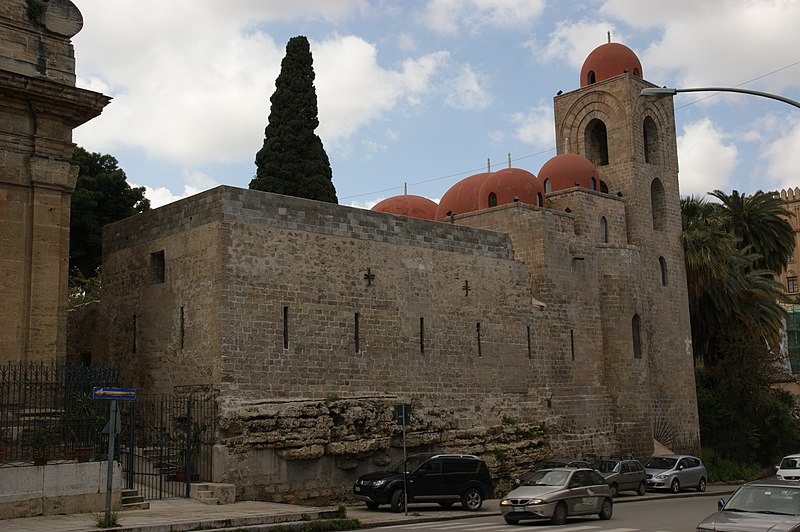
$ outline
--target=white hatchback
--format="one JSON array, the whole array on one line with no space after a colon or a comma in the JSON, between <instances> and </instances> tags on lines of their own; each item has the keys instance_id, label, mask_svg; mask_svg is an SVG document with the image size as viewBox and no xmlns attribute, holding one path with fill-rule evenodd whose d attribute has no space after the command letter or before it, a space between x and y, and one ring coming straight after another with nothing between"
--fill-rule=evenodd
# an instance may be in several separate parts
<instances>
[{"instance_id":1,"label":"white hatchback","mask_svg":"<svg viewBox=\"0 0 800 532\"><path fill-rule=\"evenodd\" d=\"M780 465L777 466L776 473L777 480L796 481L800 481L800 454L792 454L784 457L781 461Z\"/></svg>"}]
</instances>

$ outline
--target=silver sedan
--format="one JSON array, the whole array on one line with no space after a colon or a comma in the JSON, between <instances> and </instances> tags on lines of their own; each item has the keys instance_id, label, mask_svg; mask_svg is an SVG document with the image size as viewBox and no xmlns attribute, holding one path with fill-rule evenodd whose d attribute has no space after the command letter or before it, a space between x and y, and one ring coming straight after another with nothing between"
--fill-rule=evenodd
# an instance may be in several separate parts
<instances>
[{"instance_id":1,"label":"silver sedan","mask_svg":"<svg viewBox=\"0 0 800 532\"><path fill-rule=\"evenodd\" d=\"M585 468L574 469L568 468L557 468L539 470L526 479L523 484L506 495L499 503L503 517L508 524L517 524L523 520L535 520L548 519L554 524L564 524L569 516L589 515L596 514L602 519L606 520L612 517L613 507L611 490L601 475L596 470Z\"/></svg>"},{"instance_id":2,"label":"silver sedan","mask_svg":"<svg viewBox=\"0 0 800 532\"><path fill-rule=\"evenodd\" d=\"M720 499L717 512L709 516L697 525L697 532L739 530L751 532L783 532L800 530L800 487L796 482L776 481L754 481L741 486L727 501Z\"/></svg>"}]
</instances>

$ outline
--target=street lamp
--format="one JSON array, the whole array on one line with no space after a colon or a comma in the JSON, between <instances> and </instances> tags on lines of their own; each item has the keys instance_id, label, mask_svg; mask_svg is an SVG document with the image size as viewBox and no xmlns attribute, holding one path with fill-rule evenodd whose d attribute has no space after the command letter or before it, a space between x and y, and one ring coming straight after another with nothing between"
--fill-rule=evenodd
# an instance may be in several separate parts
<instances>
[{"instance_id":1,"label":"street lamp","mask_svg":"<svg viewBox=\"0 0 800 532\"><path fill-rule=\"evenodd\" d=\"M644 88L639 95L656 99L674 95L677 93L688 92L731 92L749 94L777 100L794 106L800 109L800 102L778 95L770 93L746 89L723 87L709 87L687 88L678 89L676 88L659 88Z\"/></svg>"}]
</instances>

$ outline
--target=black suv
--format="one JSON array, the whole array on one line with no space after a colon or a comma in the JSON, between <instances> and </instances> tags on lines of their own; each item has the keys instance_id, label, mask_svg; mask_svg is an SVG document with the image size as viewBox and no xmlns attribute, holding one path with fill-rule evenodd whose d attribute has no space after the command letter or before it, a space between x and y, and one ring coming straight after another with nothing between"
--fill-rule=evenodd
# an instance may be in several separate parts
<instances>
[{"instance_id":1,"label":"black suv","mask_svg":"<svg viewBox=\"0 0 800 532\"><path fill-rule=\"evenodd\" d=\"M363 475L356 481L353 489L356 498L365 501L367 508L376 509L382 504L390 504L393 512L405 511L406 495L409 502L435 502L444 507L449 507L454 503L460 501L465 510L476 511L481 508L483 501L493 494L493 486L491 477L485 462L476 456L456 454L437 454L428 453L411 455L405 462L407 485L404 492L404 464L402 460L390 466L387 470Z\"/></svg>"}]
</instances>

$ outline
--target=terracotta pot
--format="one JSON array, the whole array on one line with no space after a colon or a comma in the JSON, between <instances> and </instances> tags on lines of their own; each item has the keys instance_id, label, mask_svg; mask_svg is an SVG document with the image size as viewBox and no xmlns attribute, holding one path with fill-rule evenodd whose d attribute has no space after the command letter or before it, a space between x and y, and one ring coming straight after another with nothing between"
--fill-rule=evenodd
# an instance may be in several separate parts
<instances>
[{"instance_id":1,"label":"terracotta pot","mask_svg":"<svg viewBox=\"0 0 800 532\"><path fill-rule=\"evenodd\" d=\"M81 448L75 448L75 456L79 462L88 462L92 455L94 450L93 447L85 447Z\"/></svg>"},{"instance_id":2,"label":"terracotta pot","mask_svg":"<svg viewBox=\"0 0 800 532\"><path fill-rule=\"evenodd\" d=\"M185 482L186 478L186 473L184 470L180 470L175 472L175 475L176 481L181 482Z\"/></svg>"},{"instance_id":3,"label":"terracotta pot","mask_svg":"<svg viewBox=\"0 0 800 532\"><path fill-rule=\"evenodd\" d=\"M75 459L75 451L73 450L65 450L64 455L64 459L67 460L71 460Z\"/></svg>"},{"instance_id":4,"label":"terracotta pot","mask_svg":"<svg viewBox=\"0 0 800 532\"><path fill-rule=\"evenodd\" d=\"M39 466L45 465L49 460L50 448L44 448L42 449L35 449L33 452L33 461L34 465Z\"/></svg>"},{"instance_id":5,"label":"terracotta pot","mask_svg":"<svg viewBox=\"0 0 800 532\"><path fill-rule=\"evenodd\" d=\"M0 462L4 462L5 460L6 451L5 447L0 447Z\"/></svg>"}]
</instances>

